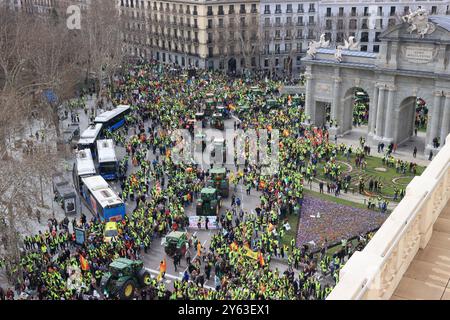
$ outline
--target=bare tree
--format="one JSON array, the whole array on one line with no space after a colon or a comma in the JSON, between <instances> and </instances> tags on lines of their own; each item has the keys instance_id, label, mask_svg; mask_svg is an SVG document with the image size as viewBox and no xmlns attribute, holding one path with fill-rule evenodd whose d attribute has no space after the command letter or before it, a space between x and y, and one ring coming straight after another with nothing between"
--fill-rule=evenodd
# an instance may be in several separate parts
<instances>
[{"instance_id":1,"label":"bare tree","mask_svg":"<svg viewBox=\"0 0 450 320\"><path fill-rule=\"evenodd\" d=\"M59 121L56 104L45 104L44 93L50 90L63 97L69 94L73 86L78 80L76 71L80 69L79 50L76 44L76 35L72 34L59 22L52 18L22 14L0 5L0 77L0 230L1 237L0 252L7 262L10 276L20 277L15 267L19 261L21 242L21 235L27 227L31 209L44 204L44 187L58 163L49 151L37 154L30 154L32 148L24 135L25 130L29 128L32 135L32 127L37 118L41 119L54 134L49 139L49 148L54 148L55 137L59 129Z\"/></svg>"},{"instance_id":2,"label":"bare tree","mask_svg":"<svg viewBox=\"0 0 450 320\"><path fill-rule=\"evenodd\" d=\"M86 60L87 64L86 73L86 79L92 77L97 80L98 86L98 97L102 98L105 85L104 80L113 85L112 77L122 63L124 56L122 48L123 43L121 25L121 17L114 0L97 0L91 2L91 6L87 13L87 16L82 26L82 36L84 40L84 47L86 51Z\"/></svg>"}]
</instances>

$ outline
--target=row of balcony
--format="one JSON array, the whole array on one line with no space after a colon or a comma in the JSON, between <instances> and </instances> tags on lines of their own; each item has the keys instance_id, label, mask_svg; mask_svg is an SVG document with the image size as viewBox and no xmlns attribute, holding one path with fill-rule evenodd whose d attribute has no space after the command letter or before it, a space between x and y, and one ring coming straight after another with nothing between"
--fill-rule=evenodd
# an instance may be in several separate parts
<instances>
[{"instance_id":1,"label":"row of balcony","mask_svg":"<svg viewBox=\"0 0 450 320\"><path fill-rule=\"evenodd\" d=\"M230 11L229 10L228 15L235 15L239 14L240 15L244 15L248 13L254 14L258 14L257 8L256 10L250 10L250 12L243 11L239 11L239 13L238 13L235 11ZM225 12L223 11L219 11L217 14L217 16L224 16L225 14ZM212 16L214 15L212 11L208 11L207 14L207 16Z\"/></svg>"},{"instance_id":2,"label":"row of balcony","mask_svg":"<svg viewBox=\"0 0 450 320\"><path fill-rule=\"evenodd\" d=\"M280 10L275 10L275 14L281 14L284 13ZM271 11L270 10L266 10L265 9L264 14L271 14ZM294 13L293 9L292 11L286 11L285 14L294 14ZM314 9L312 10L308 10L308 13L316 13L316 10ZM303 10L297 10L297 13L305 13L305 11Z\"/></svg>"},{"instance_id":3,"label":"row of balcony","mask_svg":"<svg viewBox=\"0 0 450 320\"><path fill-rule=\"evenodd\" d=\"M281 27L286 27L303 26L315 26L318 24L315 22L300 22L292 23L294 22L291 22L287 23L264 23L264 28Z\"/></svg>"},{"instance_id":4,"label":"row of balcony","mask_svg":"<svg viewBox=\"0 0 450 320\"><path fill-rule=\"evenodd\" d=\"M189 14L198 15L198 11L196 10L192 11L188 10L184 12L181 10L164 8L164 9L160 7L159 9L156 7L151 8L147 7L145 9L148 13L149 11L156 12L161 12L175 14L186 14L191 15ZM122 7L119 8L124 9L128 9L133 10L138 9L140 8L120 6Z\"/></svg>"}]
</instances>

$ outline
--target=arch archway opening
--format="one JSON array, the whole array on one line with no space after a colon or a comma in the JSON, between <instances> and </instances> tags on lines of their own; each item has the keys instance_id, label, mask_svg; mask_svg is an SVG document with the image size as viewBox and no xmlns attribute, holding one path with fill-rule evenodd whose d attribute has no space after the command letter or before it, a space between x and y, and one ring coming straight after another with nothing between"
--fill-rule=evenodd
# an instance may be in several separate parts
<instances>
[{"instance_id":1,"label":"arch archway opening","mask_svg":"<svg viewBox=\"0 0 450 320\"><path fill-rule=\"evenodd\" d=\"M369 110L370 99L368 94L366 90L360 87L353 87L346 91L344 98L344 104L343 113L340 125L338 120L338 126L341 125L343 133L348 133L351 131L356 131L360 132L364 137L368 132Z\"/></svg>"},{"instance_id":2,"label":"arch archway opening","mask_svg":"<svg viewBox=\"0 0 450 320\"><path fill-rule=\"evenodd\" d=\"M397 143L403 147L408 147L418 153L424 153L425 149L426 140L428 124L428 105L426 100L423 97L411 96L404 99L401 102L399 106L399 113L401 116L401 121L398 121L398 135L396 138ZM437 146L440 141L435 141Z\"/></svg>"},{"instance_id":3,"label":"arch archway opening","mask_svg":"<svg viewBox=\"0 0 450 320\"><path fill-rule=\"evenodd\" d=\"M425 132L426 134L428 123L428 111L429 109L427 103L424 99L420 97L416 97L415 119L415 130L417 129L418 132Z\"/></svg>"}]
</instances>

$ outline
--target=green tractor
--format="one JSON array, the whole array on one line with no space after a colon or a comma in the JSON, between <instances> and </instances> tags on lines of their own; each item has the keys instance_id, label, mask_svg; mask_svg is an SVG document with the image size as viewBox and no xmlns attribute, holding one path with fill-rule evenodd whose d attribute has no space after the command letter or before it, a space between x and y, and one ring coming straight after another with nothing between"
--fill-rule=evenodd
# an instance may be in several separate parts
<instances>
[{"instance_id":1,"label":"green tractor","mask_svg":"<svg viewBox=\"0 0 450 320\"><path fill-rule=\"evenodd\" d=\"M207 99L206 102L206 106L204 110L205 117L206 116L211 116L214 112L216 104L214 100L212 99Z\"/></svg>"},{"instance_id":2,"label":"green tractor","mask_svg":"<svg viewBox=\"0 0 450 320\"><path fill-rule=\"evenodd\" d=\"M241 116L249 112L250 110L250 106L247 104L241 104L243 105L238 105L238 106L236 110L237 115L240 116Z\"/></svg>"},{"instance_id":3,"label":"green tractor","mask_svg":"<svg viewBox=\"0 0 450 320\"><path fill-rule=\"evenodd\" d=\"M220 191L220 196L223 198L227 198L229 195L229 183L226 170L225 168L214 168L209 171L210 176L209 177L208 185L211 187L215 188Z\"/></svg>"},{"instance_id":4,"label":"green tractor","mask_svg":"<svg viewBox=\"0 0 450 320\"><path fill-rule=\"evenodd\" d=\"M280 107L279 106L278 102L274 99L268 99L266 102L265 108L268 110L276 108Z\"/></svg>"},{"instance_id":5,"label":"green tractor","mask_svg":"<svg viewBox=\"0 0 450 320\"><path fill-rule=\"evenodd\" d=\"M302 106L304 103L304 98L301 96L300 96L297 95L292 98L292 102L294 106Z\"/></svg>"},{"instance_id":6,"label":"green tractor","mask_svg":"<svg viewBox=\"0 0 450 320\"><path fill-rule=\"evenodd\" d=\"M201 189L201 197L197 200L196 211L196 216L218 216L221 205L221 201L220 196L217 189L209 187Z\"/></svg>"},{"instance_id":7,"label":"green tractor","mask_svg":"<svg viewBox=\"0 0 450 320\"><path fill-rule=\"evenodd\" d=\"M251 93L255 96L263 96L264 94L263 90L261 90L258 86L254 86L250 88Z\"/></svg>"},{"instance_id":8,"label":"green tractor","mask_svg":"<svg viewBox=\"0 0 450 320\"><path fill-rule=\"evenodd\" d=\"M129 300L133 298L136 288L143 288L149 285L151 280L150 273L143 267L143 261L137 260L131 260L124 258L118 258L109 265L109 271L102 276L101 283L101 288L106 297L117 297L121 300Z\"/></svg>"},{"instance_id":9,"label":"green tractor","mask_svg":"<svg viewBox=\"0 0 450 320\"><path fill-rule=\"evenodd\" d=\"M229 110L227 109L229 108L227 108L222 105L216 107L217 113L221 114L224 120L225 119L229 119L231 118L231 114Z\"/></svg>"},{"instance_id":10,"label":"green tractor","mask_svg":"<svg viewBox=\"0 0 450 320\"><path fill-rule=\"evenodd\" d=\"M173 257L177 254L181 254L181 256L184 256L187 250L187 245L188 241L186 232L177 231L173 231L166 235L164 243L163 242L165 251L168 256Z\"/></svg>"},{"instance_id":11,"label":"green tractor","mask_svg":"<svg viewBox=\"0 0 450 320\"><path fill-rule=\"evenodd\" d=\"M224 120L222 114L218 113L214 113L212 116L211 123L211 127L220 130L224 130Z\"/></svg>"}]
</instances>

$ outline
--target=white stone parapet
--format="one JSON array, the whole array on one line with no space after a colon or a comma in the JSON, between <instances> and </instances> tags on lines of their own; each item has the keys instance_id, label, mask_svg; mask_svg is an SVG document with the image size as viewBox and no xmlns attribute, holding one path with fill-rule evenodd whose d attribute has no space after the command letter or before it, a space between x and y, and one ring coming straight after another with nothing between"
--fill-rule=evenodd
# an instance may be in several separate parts
<instances>
[{"instance_id":1,"label":"white stone parapet","mask_svg":"<svg viewBox=\"0 0 450 320\"><path fill-rule=\"evenodd\" d=\"M420 177L415 177L407 187L405 196L364 249L359 252L355 252L341 270L339 276L340 280L326 300L389 299L392 295L419 249L425 248L431 236L434 224L450 198L450 134L446 139L446 143Z\"/></svg>"}]
</instances>

